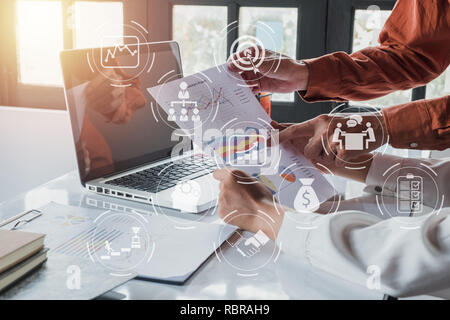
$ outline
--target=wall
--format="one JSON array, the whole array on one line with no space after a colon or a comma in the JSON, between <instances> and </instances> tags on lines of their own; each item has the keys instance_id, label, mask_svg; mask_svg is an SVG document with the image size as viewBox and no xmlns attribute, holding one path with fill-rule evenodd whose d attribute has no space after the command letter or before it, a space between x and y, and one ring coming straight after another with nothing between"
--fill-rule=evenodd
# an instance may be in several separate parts
<instances>
[{"instance_id":1,"label":"wall","mask_svg":"<svg viewBox=\"0 0 450 320\"><path fill-rule=\"evenodd\" d=\"M76 169L76 162L69 119L66 111L29 109L13 107L0 107L0 203L16 195L48 181L68 172Z\"/></svg>"}]
</instances>

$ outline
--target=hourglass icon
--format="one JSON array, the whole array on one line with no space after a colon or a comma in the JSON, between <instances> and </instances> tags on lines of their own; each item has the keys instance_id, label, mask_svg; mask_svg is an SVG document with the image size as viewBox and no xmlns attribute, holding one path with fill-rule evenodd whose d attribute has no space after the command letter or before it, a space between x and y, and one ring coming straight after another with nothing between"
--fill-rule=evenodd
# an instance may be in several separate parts
<instances>
[{"instance_id":1,"label":"hourglass icon","mask_svg":"<svg viewBox=\"0 0 450 320\"><path fill-rule=\"evenodd\" d=\"M141 248L140 237L139 238L138 234L140 230L140 227L132 227L132 230L134 234L132 237L131 242L131 248L141 249L139 248Z\"/></svg>"}]
</instances>

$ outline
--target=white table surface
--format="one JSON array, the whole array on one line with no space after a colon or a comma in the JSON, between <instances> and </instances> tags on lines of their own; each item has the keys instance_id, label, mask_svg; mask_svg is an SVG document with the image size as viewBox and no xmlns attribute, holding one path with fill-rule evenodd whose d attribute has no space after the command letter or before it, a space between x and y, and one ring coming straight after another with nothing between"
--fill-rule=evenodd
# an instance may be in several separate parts
<instances>
[{"instance_id":1,"label":"white table surface","mask_svg":"<svg viewBox=\"0 0 450 320\"><path fill-rule=\"evenodd\" d=\"M120 297L127 299L273 299L381 299L383 294L335 277L309 265L306 261L295 261L282 253L276 263L270 263L258 272L258 276L248 277L243 277L237 274L236 270L213 255L193 276L185 285L181 286L164 284L138 280L132 280L117 288L113 291L121 294ZM137 209L141 211L152 211L152 206L137 203L126 200L116 199L90 193L82 189L75 171L60 177L0 204L0 221L27 209L38 208L52 201L60 204L83 207L102 206L104 201L125 207ZM166 209L167 214L172 214L172 210ZM210 221L218 217L209 217ZM270 254L262 251L258 254ZM228 248L224 250L226 256Z\"/></svg>"}]
</instances>

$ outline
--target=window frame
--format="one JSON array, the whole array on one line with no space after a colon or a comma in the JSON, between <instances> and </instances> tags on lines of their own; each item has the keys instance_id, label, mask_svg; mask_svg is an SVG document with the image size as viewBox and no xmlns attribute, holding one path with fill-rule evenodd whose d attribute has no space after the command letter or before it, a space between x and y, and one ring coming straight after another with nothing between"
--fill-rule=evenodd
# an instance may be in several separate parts
<instances>
[{"instance_id":1,"label":"window frame","mask_svg":"<svg viewBox=\"0 0 450 320\"><path fill-rule=\"evenodd\" d=\"M174 5L204 5L227 6L228 10L227 19L228 23L239 19L239 7L288 7L297 8L298 14L296 59L302 59L316 57L326 53L327 0L280 0L275 4L270 0L169 0L130 1L118 0L77 0L81 1L95 1L99 2L118 1L123 2L124 14L124 21L136 20L149 30L148 41L164 41L172 38L172 9ZM0 103L23 107L59 109L65 110L65 104L62 87L39 86L28 84L23 84L18 81L18 65L16 41L16 23L15 0L5 0L0 7L7 7L1 12L8 12L7 16L12 17L3 30L12 30L9 44L8 59L3 60L8 71L2 72L4 67L0 69L0 80L6 76L6 89L0 86ZM322 113L326 113L331 110L332 102L321 102L312 104L305 102L296 94L293 102L272 102L272 115L275 120L282 121L304 121ZM66 9L76 1L74 0L48 0L52 1L60 1L62 5L63 25L63 44L65 50L73 47L73 37L72 32L67 26L68 13ZM231 34L228 41L228 47L237 36L237 29L235 34ZM302 42L309 45L301 46ZM8 94L1 94L4 90Z\"/></svg>"},{"instance_id":2,"label":"window frame","mask_svg":"<svg viewBox=\"0 0 450 320\"><path fill-rule=\"evenodd\" d=\"M3 98L0 101L2 105L7 105L21 107L67 110L66 109L63 87L49 86L21 83L19 80L19 58L17 44L17 32L16 28L17 22L16 4L17 0L6 0L0 7L8 18L7 22L2 30L10 30L6 46L7 46L5 64L0 70L0 81L6 83L5 88L0 88L0 94ZM121 2L123 6L124 22L128 21L132 19L144 24L144 26L147 22L146 15L146 10L142 10L142 5L147 6L146 2L139 3L139 7L133 2L121 0L45 0L49 1L61 2L63 49L72 49L74 46L74 31L69 28L68 21L70 17L68 8L77 1L92 2Z\"/></svg>"},{"instance_id":3,"label":"window frame","mask_svg":"<svg viewBox=\"0 0 450 320\"><path fill-rule=\"evenodd\" d=\"M227 13L227 25L234 21L239 21L239 10L241 7L290 8L297 8L297 20L296 59L302 59L311 58L325 54L326 28L326 18L327 0L317 0L313 1L305 0L280 0L275 3L270 0L237 0L233 1L221 0L172 0L168 2L166 10L168 14L169 28L167 36L172 39L173 32L172 28L173 22L172 18L173 6L178 5L217 6L226 6L228 10ZM328 113L331 109L331 102L321 102L312 104L304 102L297 94L294 94L294 102L272 101L272 118L278 121L283 122L303 121L309 119L322 113ZM238 29L236 29L228 35L227 44L227 52L229 52L232 42L238 38ZM308 43L308 46L302 46L301 43Z\"/></svg>"}]
</instances>

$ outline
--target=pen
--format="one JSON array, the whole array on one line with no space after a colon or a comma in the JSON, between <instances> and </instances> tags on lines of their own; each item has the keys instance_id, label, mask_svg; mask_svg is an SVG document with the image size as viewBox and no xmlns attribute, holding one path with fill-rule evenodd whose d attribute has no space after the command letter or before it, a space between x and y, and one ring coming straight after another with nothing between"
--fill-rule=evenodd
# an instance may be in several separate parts
<instances>
[{"instance_id":1,"label":"pen","mask_svg":"<svg viewBox=\"0 0 450 320\"><path fill-rule=\"evenodd\" d=\"M18 214L1 222L0 223L0 227L2 227L24 216L30 213L31 212L35 211L40 212L39 210L31 209Z\"/></svg>"}]
</instances>

